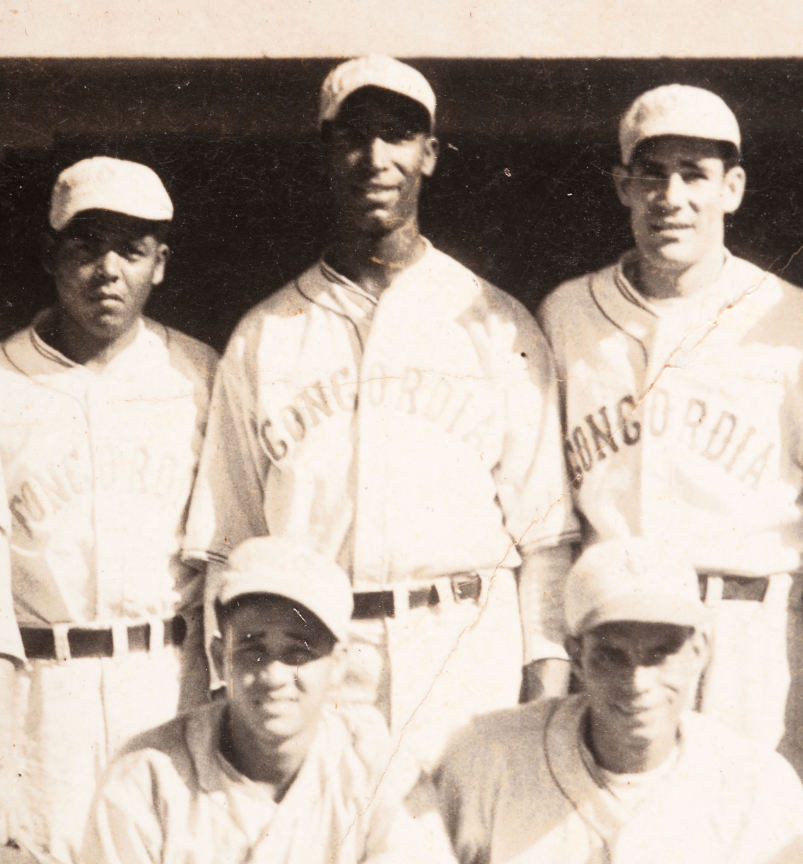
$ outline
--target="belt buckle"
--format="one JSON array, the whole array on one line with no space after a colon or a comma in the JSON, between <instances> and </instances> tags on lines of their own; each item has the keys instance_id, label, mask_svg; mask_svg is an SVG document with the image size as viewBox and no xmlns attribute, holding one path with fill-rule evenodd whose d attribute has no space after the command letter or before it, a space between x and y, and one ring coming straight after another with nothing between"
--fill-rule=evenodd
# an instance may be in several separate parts
<instances>
[{"instance_id":1,"label":"belt buckle","mask_svg":"<svg viewBox=\"0 0 803 864\"><path fill-rule=\"evenodd\" d=\"M477 597L473 597L468 594L462 593L473 586L477 580L481 580L480 574L473 570L473 572L454 576L450 579L452 595L455 602L460 602L464 600L478 600L481 593L482 585L480 582L480 589L477 593Z\"/></svg>"},{"instance_id":2,"label":"belt buckle","mask_svg":"<svg viewBox=\"0 0 803 864\"><path fill-rule=\"evenodd\" d=\"M154 616L148 618L147 623L147 652L152 653L163 650L165 646L165 624L162 618Z\"/></svg>"}]
</instances>

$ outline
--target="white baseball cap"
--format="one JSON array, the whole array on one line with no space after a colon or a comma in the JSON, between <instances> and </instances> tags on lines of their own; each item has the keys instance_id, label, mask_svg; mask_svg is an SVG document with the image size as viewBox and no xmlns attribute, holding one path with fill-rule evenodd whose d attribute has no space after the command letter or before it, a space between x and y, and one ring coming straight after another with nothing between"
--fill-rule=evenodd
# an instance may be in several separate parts
<instances>
[{"instance_id":1,"label":"white baseball cap","mask_svg":"<svg viewBox=\"0 0 803 864\"><path fill-rule=\"evenodd\" d=\"M56 231L62 231L73 217L82 211L99 209L120 213L142 219L157 221L170 221L173 216L173 204L159 176L149 167L139 163L103 156L98 156L82 160L65 169L58 177L52 191L49 215L50 226Z\"/></svg>"},{"instance_id":2,"label":"white baseball cap","mask_svg":"<svg viewBox=\"0 0 803 864\"><path fill-rule=\"evenodd\" d=\"M671 83L640 94L620 120L619 140L623 165L628 165L638 145L646 139L670 135L704 139L731 143L740 153L741 137L737 119L729 107L718 95L699 87Z\"/></svg>"},{"instance_id":3,"label":"white baseball cap","mask_svg":"<svg viewBox=\"0 0 803 864\"><path fill-rule=\"evenodd\" d=\"M436 96L428 81L420 72L408 65L386 55L372 54L346 61L329 72L321 87L318 119L319 129L324 123L335 120L343 103L351 94L364 87L375 87L395 92L420 104L426 109L433 127L435 120Z\"/></svg>"},{"instance_id":4,"label":"white baseball cap","mask_svg":"<svg viewBox=\"0 0 803 864\"><path fill-rule=\"evenodd\" d=\"M569 632L576 636L610 621L632 621L673 624L694 627L704 622L708 612L701 600L696 570L672 546L639 538L603 541L588 547L571 569L565 588L565 614Z\"/></svg>"},{"instance_id":5,"label":"white baseball cap","mask_svg":"<svg viewBox=\"0 0 803 864\"><path fill-rule=\"evenodd\" d=\"M224 605L245 594L269 594L281 596L300 604L320 619L338 640L343 641L347 638L349 623L353 608L352 589L347 575L336 563L315 552L297 540L275 536L260 536L248 539L238 545L229 556L225 567L219 574L214 596Z\"/></svg>"}]
</instances>

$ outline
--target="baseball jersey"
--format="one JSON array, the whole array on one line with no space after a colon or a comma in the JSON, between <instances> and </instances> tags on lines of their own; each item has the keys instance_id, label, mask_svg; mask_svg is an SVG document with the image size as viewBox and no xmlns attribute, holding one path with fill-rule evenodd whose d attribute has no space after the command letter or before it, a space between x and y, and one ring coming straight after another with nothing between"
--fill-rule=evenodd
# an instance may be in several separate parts
<instances>
[{"instance_id":1,"label":"baseball jersey","mask_svg":"<svg viewBox=\"0 0 803 864\"><path fill-rule=\"evenodd\" d=\"M15 610L21 626L60 622L103 622L117 617L136 618L172 615L191 572L178 558L186 507L202 442L215 363L213 349L145 318L138 323L134 340L99 371L72 362L41 339L36 330L41 319L8 339L0 351L0 392L4 408L0 416L0 460L5 477L11 521L10 539Z\"/></svg>"},{"instance_id":2,"label":"baseball jersey","mask_svg":"<svg viewBox=\"0 0 803 864\"><path fill-rule=\"evenodd\" d=\"M236 328L219 367L208 431L188 521L185 555L218 562L245 537L266 533L300 535L343 565L360 591L410 579L430 580L441 575L484 568L517 567L531 550L557 545L576 532L560 454L560 436L553 368L546 341L529 313L511 297L483 281L428 243L425 253L376 298L321 261L253 309Z\"/></svg>"},{"instance_id":3,"label":"baseball jersey","mask_svg":"<svg viewBox=\"0 0 803 864\"><path fill-rule=\"evenodd\" d=\"M719 278L699 296L665 301L650 300L635 290L624 274L629 255L615 265L560 285L543 303L538 316L553 350L561 395L565 435L563 444L577 507L585 519L588 541L624 535L663 535L680 544L697 569L756 575L797 570L803 545L802 487L803 345L803 294L795 287L741 259L727 254Z\"/></svg>"},{"instance_id":4,"label":"baseball jersey","mask_svg":"<svg viewBox=\"0 0 803 864\"><path fill-rule=\"evenodd\" d=\"M665 765L645 777L626 775L622 785L594 769L582 739L587 706L582 695L516 707L475 719L452 739L436 777L445 820L460 864L495 864L540 861L567 864L643 864L650 861L666 864L793 864L803 859L803 788L791 767L774 752L758 748L706 717L689 712L682 720L678 747Z\"/></svg>"},{"instance_id":5,"label":"baseball jersey","mask_svg":"<svg viewBox=\"0 0 803 864\"><path fill-rule=\"evenodd\" d=\"M111 766L98 791L85 834L82 859L89 864L185 864L244 864L248 862L280 862L284 864L353 864L370 861L452 861L448 842L436 810L418 820L406 808L402 791L380 781L390 755L390 741L380 715L367 711L349 716L326 709L301 769L279 802L274 800L270 788L239 773L220 753L221 725L226 703L212 703L141 736Z\"/></svg>"}]
</instances>

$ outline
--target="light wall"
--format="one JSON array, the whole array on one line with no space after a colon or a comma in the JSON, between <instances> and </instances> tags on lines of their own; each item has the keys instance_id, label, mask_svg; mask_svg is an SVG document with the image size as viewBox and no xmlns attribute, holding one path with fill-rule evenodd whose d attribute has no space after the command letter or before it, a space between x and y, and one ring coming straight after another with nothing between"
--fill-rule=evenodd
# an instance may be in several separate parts
<instances>
[{"instance_id":1,"label":"light wall","mask_svg":"<svg viewBox=\"0 0 803 864\"><path fill-rule=\"evenodd\" d=\"M346 56L374 50L409 57L752 57L800 56L803 45L803 4L796 0L577 0L228 0L184 0L180 3L165 0L0 0L0 57L281 57Z\"/></svg>"}]
</instances>

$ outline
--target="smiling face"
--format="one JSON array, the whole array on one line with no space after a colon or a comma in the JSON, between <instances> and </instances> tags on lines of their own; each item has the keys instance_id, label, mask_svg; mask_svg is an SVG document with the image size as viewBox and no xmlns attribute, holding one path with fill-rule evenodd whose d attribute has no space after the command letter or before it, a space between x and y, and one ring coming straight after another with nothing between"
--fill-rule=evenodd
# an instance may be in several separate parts
<instances>
[{"instance_id":1,"label":"smiling face","mask_svg":"<svg viewBox=\"0 0 803 864\"><path fill-rule=\"evenodd\" d=\"M249 739L265 751L275 749L291 739L312 736L332 688L339 682L343 667L343 649L330 632L311 612L285 598L272 595L248 595L232 602L222 621L223 638L212 645L219 673L226 684L232 728L235 737Z\"/></svg>"},{"instance_id":2,"label":"smiling face","mask_svg":"<svg viewBox=\"0 0 803 864\"><path fill-rule=\"evenodd\" d=\"M721 255L724 238L724 216L737 210L744 194L745 176L741 166L727 167L722 157L721 145L714 141L676 136L664 136L648 140L639 146L630 167L616 169L615 176L618 197L630 210L631 227L638 252L645 263L662 272L682 272L712 255Z\"/></svg>"},{"instance_id":3,"label":"smiling face","mask_svg":"<svg viewBox=\"0 0 803 864\"><path fill-rule=\"evenodd\" d=\"M336 119L326 127L325 133L331 181L341 223L367 235L380 236L404 227L417 224L418 205L423 177L431 176L437 163L438 142L428 131L429 121L424 108L406 97L379 88L367 87L357 91L344 102Z\"/></svg>"},{"instance_id":4,"label":"smiling face","mask_svg":"<svg viewBox=\"0 0 803 864\"><path fill-rule=\"evenodd\" d=\"M154 286L162 282L169 248L156 237L158 232L154 224L113 212L97 210L81 213L52 239L52 247L46 258L46 268L53 277L57 294L61 327L68 341L85 344L89 350L106 347L127 334L138 320Z\"/></svg>"},{"instance_id":5,"label":"smiling face","mask_svg":"<svg viewBox=\"0 0 803 864\"><path fill-rule=\"evenodd\" d=\"M617 771L643 770L652 749L659 757L673 747L682 714L687 708L704 660L706 639L700 630L669 624L623 621L605 623L570 641L568 645L576 673L582 682L589 706L593 740L601 766Z\"/></svg>"}]
</instances>

